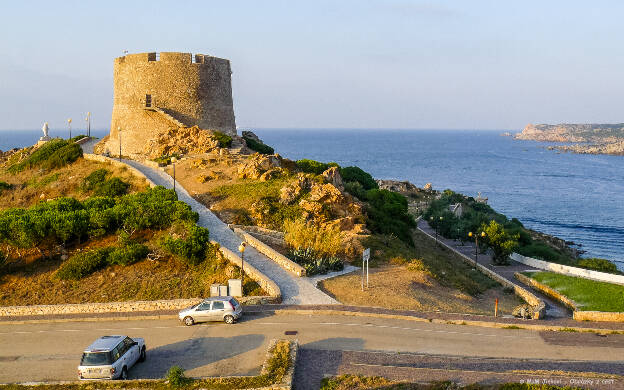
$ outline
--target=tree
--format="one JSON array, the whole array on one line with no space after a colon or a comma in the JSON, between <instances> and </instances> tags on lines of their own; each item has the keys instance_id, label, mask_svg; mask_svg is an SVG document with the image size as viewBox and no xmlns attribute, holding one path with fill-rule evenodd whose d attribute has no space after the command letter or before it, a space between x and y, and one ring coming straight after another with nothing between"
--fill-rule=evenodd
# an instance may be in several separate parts
<instances>
[{"instance_id":1,"label":"tree","mask_svg":"<svg viewBox=\"0 0 624 390\"><path fill-rule=\"evenodd\" d=\"M502 225L493 220L487 225L483 224L482 229L486 234L487 245L494 251L493 259L494 265L507 265L509 256L518 246L518 240L519 236L518 234L512 235L505 231Z\"/></svg>"}]
</instances>

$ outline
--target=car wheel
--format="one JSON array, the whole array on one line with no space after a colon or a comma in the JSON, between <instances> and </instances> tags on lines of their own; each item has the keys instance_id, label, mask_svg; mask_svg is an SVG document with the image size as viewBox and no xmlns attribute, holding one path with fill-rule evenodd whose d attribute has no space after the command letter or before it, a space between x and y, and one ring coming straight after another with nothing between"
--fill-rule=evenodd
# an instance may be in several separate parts
<instances>
[{"instance_id":1,"label":"car wheel","mask_svg":"<svg viewBox=\"0 0 624 390\"><path fill-rule=\"evenodd\" d=\"M192 326L194 323L194 319L190 316L188 316L184 318L183 321L186 326Z\"/></svg>"},{"instance_id":2,"label":"car wheel","mask_svg":"<svg viewBox=\"0 0 624 390\"><path fill-rule=\"evenodd\" d=\"M140 354L139 362L140 360L140 362L144 362L146 359L146 351L145 347L142 347Z\"/></svg>"},{"instance_id":3,"label":"car wheel","mask_svg":"<svg viewBox=\"0 0 624 390\"><path fill-rule=\"evenodd\" d=\"M123 367L121 374L119 379L123 380L127 380L128 378L128 372L126 367Z\"/></svg>"},{"instance_id":4,"label":"car wheel","mask_svg":"<svg viewBox=\"0 0 624 390\"><path fill-rule=\"evenodd\" d=\"M224 322L227 324L233 324L234 322L234 317L230 315L226 315L224 318Z\"/></svg>"}]
</instances>

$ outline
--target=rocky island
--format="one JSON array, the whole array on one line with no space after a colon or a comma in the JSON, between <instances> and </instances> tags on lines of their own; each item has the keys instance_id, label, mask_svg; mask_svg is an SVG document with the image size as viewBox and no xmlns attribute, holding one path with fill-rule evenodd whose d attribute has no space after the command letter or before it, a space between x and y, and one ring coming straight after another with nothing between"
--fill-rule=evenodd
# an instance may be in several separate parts
<instances>
[{"instance_id":1,"label":"rocky island","mask_svg":"<svg viewBox=\"0 0 624 390\"><path fill-rule=\"evenodd\" d=\"M559 124L555 125L541 124L536 125L530 124L525 127L522 132L516 134L513 138L523 140L533 140L545 142L557 142L574 143L574 145L566 145L554 146L553 149L585 154L601 154L624 155L624 123L618 124Z\"/></svg>"}]
</instances>

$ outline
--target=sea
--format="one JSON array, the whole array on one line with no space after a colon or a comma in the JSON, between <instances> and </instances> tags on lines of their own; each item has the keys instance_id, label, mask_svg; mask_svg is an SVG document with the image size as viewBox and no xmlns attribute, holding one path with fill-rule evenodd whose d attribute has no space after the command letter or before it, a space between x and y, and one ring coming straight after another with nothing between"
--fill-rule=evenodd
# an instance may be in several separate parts
<instances>
[{"instance_id":1,"label":"sea","mask_svg":"<svg viewBox=\"0 0 624 390\"><path fill-rule=\"evenodd\" d=\"M611 260L624 272L624 157L618 156L560 153L546 148L554 144L532 141L523 141L500 135L503 131L477 130L404 130L382 129L262 129L252 129L267 144L273 146L280 155L295 160L305 158L326 162L334 161L343 166L358 166L379 179L407 180L420 187L430 182L435 190L448 189L475 197L480 193L494 209L510 218L518 218L526 227L573 242L586 252L583 257L599 257ZM42 135L40 130L34 131L0 131L0 150L31 145ZM50 136L67 136L67 130L50 130ZM107 129L92 130L93 135L101 137L107 134Z\"/></svg>"}]
</instances>

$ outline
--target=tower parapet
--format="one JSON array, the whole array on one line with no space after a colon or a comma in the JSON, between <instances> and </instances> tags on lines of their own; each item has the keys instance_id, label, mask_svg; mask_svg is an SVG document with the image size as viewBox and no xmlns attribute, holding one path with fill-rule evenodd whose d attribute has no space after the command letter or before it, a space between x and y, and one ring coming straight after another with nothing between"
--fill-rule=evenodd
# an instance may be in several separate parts
<instances>
[{"instance_id":1,"label":"tower parapet","mask_svg":"<svg viewBox=\"0 0 624 390\"><path fill-rule=\"evenodd\" d=\"M236 127L233 106L231 82L231 68L228 60L207 55L175 52L127 54L114 60L114 100L110 133L105 146L112 154L119 150L119 139L118 128L122 129L122 150L124 155L143 154L148 141L155 138L158 134L175 127L196 125L203 129L217 130L230 135L236 135Z\"/></svg>"}]
</instances>

